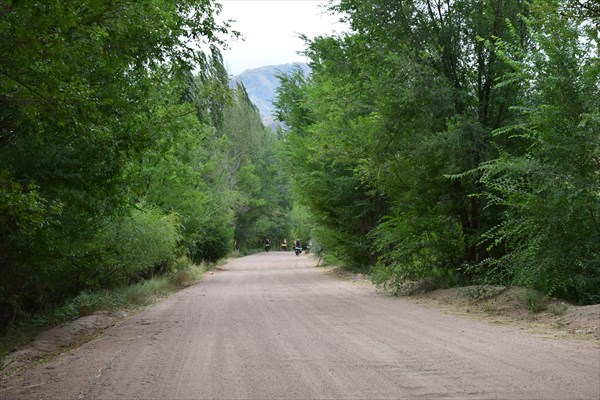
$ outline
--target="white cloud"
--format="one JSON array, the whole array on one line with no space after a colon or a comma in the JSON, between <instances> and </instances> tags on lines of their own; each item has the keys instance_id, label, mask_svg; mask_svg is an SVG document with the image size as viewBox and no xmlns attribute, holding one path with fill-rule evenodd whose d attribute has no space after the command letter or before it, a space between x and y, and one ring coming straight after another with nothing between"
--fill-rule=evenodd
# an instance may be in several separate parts
<instances>
[{"instance_id":1,"label":"white cloud","mask_svg":"<svg viewBox=\"0 0 600 400\"><path fill-rule=\"evenodd\" d=\"M339 16L328 15L324 7L329 2L321 0L220 0L224 8L219 18L225 20L232 19L236 21L232 25L233 29L241 32L246 40L237 42L228 41L231 48L223 52L225 64L231 74L237 75L247 69L255 68L267 65L274 65L302 61L306 61L305 57L297 54L305 49L304 43L297 35L303 34L311 38L320 34L330 34L343 31L346 27L339 22Z\"/></svg>"}]
</instances>

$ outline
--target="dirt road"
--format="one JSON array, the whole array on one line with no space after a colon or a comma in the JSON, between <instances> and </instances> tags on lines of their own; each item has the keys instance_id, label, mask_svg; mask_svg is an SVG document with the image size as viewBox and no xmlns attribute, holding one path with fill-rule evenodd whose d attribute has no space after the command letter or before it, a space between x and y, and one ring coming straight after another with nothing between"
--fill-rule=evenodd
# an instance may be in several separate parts
<instances>
[{"instance_id":1,"label":"dirt road","mask_svg":"<svg viewBox=\"0 0 600 400\"><path fill-rule=\"evenodd\" d=\"M512 327L492 325L451 315L376 293L370 288L327 277L305 256L273 252L237 259L227 264L203 281L111 328L100 338L14 377L0 394L1 399L69 398L76 399L200 399L209 398L238 399L310 399L315 398L350 399L600 399L600 350L597 343L540 338Z\"/></svg>"}]
</instances>

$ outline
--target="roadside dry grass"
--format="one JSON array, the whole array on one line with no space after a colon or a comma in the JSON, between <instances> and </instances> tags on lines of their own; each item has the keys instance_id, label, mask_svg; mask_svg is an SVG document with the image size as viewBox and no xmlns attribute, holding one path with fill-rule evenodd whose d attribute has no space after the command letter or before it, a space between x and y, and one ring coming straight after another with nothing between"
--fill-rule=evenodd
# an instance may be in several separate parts
<instances>
[{"instance_id":1,"label":"roadside dry grass","mask_svg":"<svg viewBox=\"0 0 600 400\"><path fill-rule=\"evenodd\" d=\"M518 287L500 287L470 286L465 287L446 289L441 289L409 296L412 301L442 309L446 312L462 315L472 318L484 320L492 323L514 325L536 334L548 337L563 338L571 338L600 341L600 305L578 306L555 299L549 299L536 292L529 289ZM482 297L472 297L471 293L484 290L493 292Z\"/></svg>"},{"instance_id":2,"label":"roadside dry grass","mask_svg":"<svg viewBox=\"0 0 600 400\"><path fill-rule=\"evenodd\" d=\"M201 280L204 273L212 267L208 265L190 265L173 273L148 280L134 285L96 292L84 292L64 305L16 325L5 331L0 333L0 375L12 372L24 366L47 358L88 341L116 323L134 315L146 306L161 300Z\"/></svg>"},{"instance_id":3,"label":"roadside dry grass","mask_svg":"<svg viewBox=\"0 0 600 400\"><path fill-rule=\"evenodd\" d=\"M585 306L579 306L556 299L548 298L536 291L520 287L481 285L432 290L427 283L409 282L402 289L399 298L440 309L444 312L498 324L512 325L544 337L567 338L600 341L600 304ZM385 296L395 296L373 284L366 275L349 272L337 267L324 267L324 272L328 275L370 287Z\"/></svg>"}]
</instances>

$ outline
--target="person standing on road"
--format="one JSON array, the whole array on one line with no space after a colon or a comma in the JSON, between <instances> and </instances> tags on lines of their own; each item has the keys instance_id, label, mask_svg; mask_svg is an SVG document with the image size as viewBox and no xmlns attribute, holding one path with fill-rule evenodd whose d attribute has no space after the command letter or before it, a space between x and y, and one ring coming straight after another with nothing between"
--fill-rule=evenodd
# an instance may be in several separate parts
<instances>
[{"instance_id":1,"label":"person standing on road","mask_svg":"<svg viewBox=\"0 0 600 400\"><path fill-rule=\"evenodd\" d=\"M267 252L271 251L270 250L271 243L269 238L267 238L265 242L265 251Z\"/></svg>"},{"instance_id":2,"label":"person standing on road","mask_svg":"<svg viewBox=\"0 0 600 400\"><path fill-rule=\"evenodd\" d=\"M281 246L282 251L287 251L287 239L284 238L282 243Z\"/></svg>"},{"instance_id":3,"label":"person standing on road","mask_svg":"<svg viewBox=\"0 0 600 400\"><path fill-rule=\"evenodd\" d=\"M302 247L301 243L299 239L296 239L295 243L295 247L294 248L296 256L298 256L302 251Z\"/></svg>"}]
</instances>

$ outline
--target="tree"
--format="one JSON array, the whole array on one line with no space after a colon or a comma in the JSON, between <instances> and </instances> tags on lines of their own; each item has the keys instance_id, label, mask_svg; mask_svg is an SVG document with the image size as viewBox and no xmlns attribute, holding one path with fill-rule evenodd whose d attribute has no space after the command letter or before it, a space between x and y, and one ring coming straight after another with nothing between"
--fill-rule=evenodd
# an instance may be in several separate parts
<instances>
[{"instance_id":1,"label":"tree","mask_svg":"<svg viewBox=\"0 0 600 400\"><path fill-rule=\"evenodd\" d=\"M519 118L515 124L496 131L496 135L518 143L494 160L482 165L483 177L489 201L503 208L503 222L489 231L488 235L498 246L507 246L508 252L493 263L496 273L512 283L535 287L550 295L571 299L586 304L600 302L600 177L598 173L600 165L600 108L597 100L600 96L600 71L598 61L598 32L586 32L592 18L573 16L568 18L561 10L570 3L556 1L532 2L532 17L524 19L534 45L527 49L513 46L501 41L497 44L514 72L505 76L505 82L517 82L522 89L522 95L515 107L519 112Z\"/></svg>"},{"instance_id":2,"label":"tree","mask_svg":"<svg viewBox=\"0 0 600 400\"><path fill-rule=\"evenodd\" d=\"M226 163L222 166L228 172L230 183L234 196L233 205L235 231L234 236L237 249L247 249L260 248L267 237L274 241L279 241L288 235L289 226L288 215L291 206L287 186L287 177L278 157L279 149L279 142L274 133L262 124L258 110L251 101L243 85L239 82L233 92L233 103L225 109L223 126L219 132L226 142Z\"/></svg>"}]
</instances>

